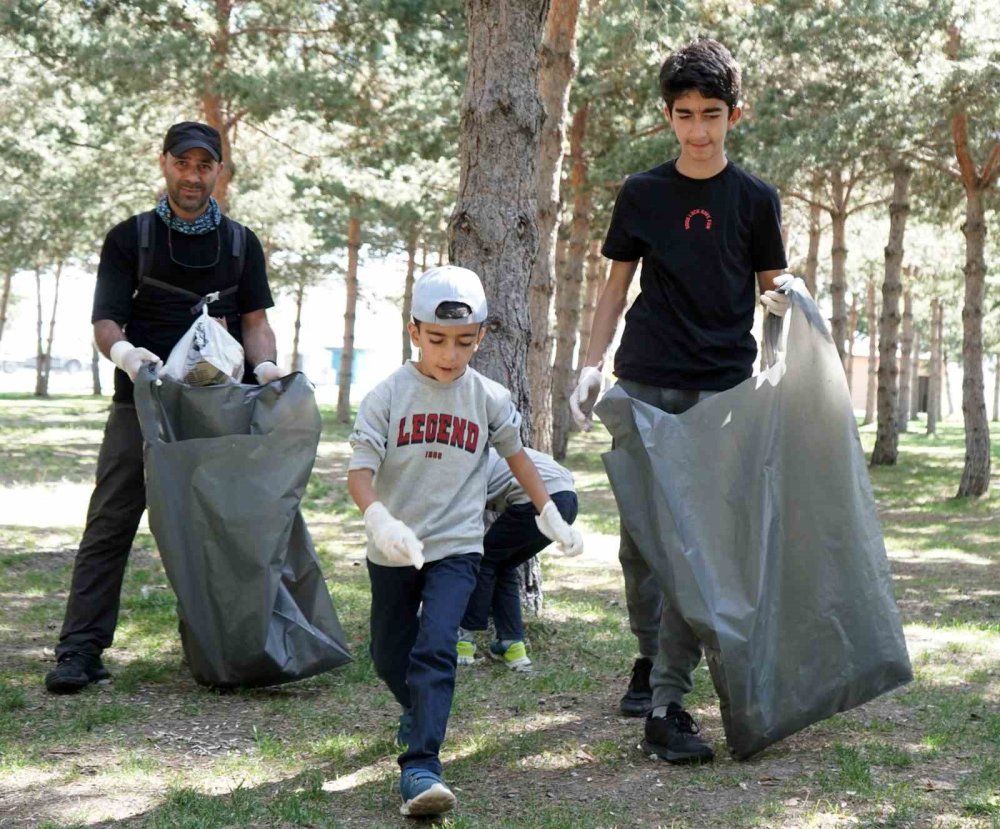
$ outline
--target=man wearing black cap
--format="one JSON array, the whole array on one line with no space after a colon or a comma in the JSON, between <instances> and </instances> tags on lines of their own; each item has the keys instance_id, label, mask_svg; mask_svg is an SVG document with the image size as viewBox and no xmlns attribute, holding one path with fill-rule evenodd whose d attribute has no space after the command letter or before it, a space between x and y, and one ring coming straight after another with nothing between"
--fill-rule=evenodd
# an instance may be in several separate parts
<instances>
[{"instance_id":1,"label":"man wearing black cap","mask_svg":"<svg viewBox=\"0 0 1000 829\"><path fill-rule=\"evenodd\" d=\"M57 665L45 678L46 688L53 693L74 693L89 685L111 680L101 661L102 651L111 645L118 615L121 587L127 559L145 504L142 438L133 403L133 381L145 362L159 365L194 321L192 308L203 298L211 302L210 311L241 343L259 384L279 378L274 337L265 312L272 304L261 243L252 232L222 214L212 194L223 164L221 137L217 130L205 124L184 121L168 129L159 161L167 189L153 211L133 216L113 228L105 239L99 264L92 317L96 346L116 365L114 397L98 459L96 484L90 503L84 534L76 557L65 617L56 651Z\"/></svg>"}]
</instances>

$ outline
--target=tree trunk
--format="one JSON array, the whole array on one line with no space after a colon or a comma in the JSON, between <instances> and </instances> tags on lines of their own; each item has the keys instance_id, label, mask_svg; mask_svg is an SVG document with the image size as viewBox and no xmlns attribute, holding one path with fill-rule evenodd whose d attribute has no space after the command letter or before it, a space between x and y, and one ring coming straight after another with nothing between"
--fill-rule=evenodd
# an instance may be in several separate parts
<instances>
[{"instance_id":1,"label":"tree trunk","mask_svg":"<svg viewBox=\"0 0 1000 829\"><path fill-rule=\"evenodd\" d=\"M215 88L215 84L220 76L226 73L229 54L230 31L234 0L215 0L216 29L211 38L211 51L212 57L211 70L204 79L201 100L202 112L206 123L220 132L222 155L222 168L214 189L213 193L223 213L229 213L228 189L234 173L232 158L231 133L239 119L235 117L228 117L227 108L224 101Z\"/></svg>"},{"instance_id":2,"label":"tree trunk","mask_svg":"<svg viewBox=\"0 0 1000 829\"><path fill-rule=\"evenodd\" d=\"M573 211L566 267L559 277L557 284L557 347L551 385L553 420L552 448L554 457L560 460L565 458L570 430L569 395L575 374L573 365L579 327L581 293L590 234L590 219L592 202L588 179L587 162L584 152L589 103L584 103L574 114L570 138L571 169L569 180L573 195Z\"/></svg>"},{"instance_id":3,"label":"tree trunk","mask_svg":"<svg viewBox=\"0 0 1000 829\"><path fill-rule=\"evenodd\" d=\"M1000 421L1000 352L995 354L994 371L993 417L992 420L996 422Z\"/></svg>"},{"instance_id":4,"label":"tree trunk","mask_svg":"<svg viewBox=\"0 0 1000 829\"><path fill-rule=\"evenodd\" d=\"M865 412L863 425L871 424L875 419L875 408L878 380L877 372L878 364L878 340L876 320L877 311L876 290L875 280L873 276L869 276L867 288L866 303L866 313L869 342Z\"/></svg>"},{"instance_id":5,"label":"tree trunk","mask_svg":"<svg viewBox=\"0 0 1000 829\"><path fill-rule=\"evenodd\" d=\"M528 378L530 388L535 448L550 453L554 425L551 404L552 377L551 373L553 336L550 330L550 316L554 288L556 284L555 249L560 207L560 179L570 83L576 68L575 48L579 0L552 0L545 24L545 31L539 55L538 89L545 113L539 144L537 201L539 246L529 282L529 305L531 336L528 354Z\"/></svg>"},{"instance_id":6,"label":"tree trunk","mask_svg":"<svg viewBox=\"0 0 1000 829\"><path fill-rule=\"evenodd\" d=\"M412 353L410 336L406 326L411 322L413 286L415 278L416 262L417 232L413 230L407 242L407 266L404 287L404 292L402 314L403 327L402 332L402 363L406 363L411 359Z\"/></svg>"},{"instance_id":7,"label":"tree trunk","mask_svg":"<svg viewBox=\"0 0 1000 829\"><path fill-rule=\"evenodd\" d=\"M950 418L954 413L954 406L950 380L950 376L948 368L949 364L949 357L947 349L943 345L942 350L942 365L941 370L944 393L943 397L947 404L948 417ZM944 420L943 412L940 419Z\"/></svg>"},{"instance_id":8,"label":"tree trunk","mask_svg":"<svg viewBox=\"0 0 1000 829\"><path fill-rule=\"evenodd\" d=\"M931 349L930 353L926 435L930 436L936 434L936 430L939 412L940 386L940 351L941 347L940 336L941 328L939 324L940 312L940 302L939 298L933 298L931 308Z\"/></svg>"},{"instance_id":9,"label":"tree trunk","mask_svg":"<svg viewBox=\"0 0 1000 829\"><path fill-rule=\"evenodd\" d=\"M912 365L911 397L910 420L918 420L920 408L920 350L921 346L919 329L915 328L914 333Z\"/></svg>"},{"instance_id":10,"label":"tree trunk","mask_svg":"<svg viewBox=\"0 0 1000 829\"><path fill-rule=\"evenodd\" d=\"M344 338L340 366L337 411L337 420L342 423L351 423L351 410L350 399L354 352L354 332L358 292L358 258L361 241L361 225L359 216L360 200L358 196L351 196L351 213L348 226L348 263L345 277L346 289L346 301L344 319Z\"/></svg>"},{"instance_id":11,"label":"tree trunk","mask_svg":"<svg viewBox=\"0 0 1000 829\"><path fill-rule=\"evenodd\" d=\"M967 190L966 219L962 227L966 240L965 295L962 313L963 327L963 411L965 430L966 455L962 476L957 495L963 497L985 495L989 488L991 459L989 427L986 410L983 368L983 340L982 327L986 270L984 254L987 229L984 216L983 191L978 189Z\"/></svg>"},{"instance_id":12,"label":"tree trunk","mask_svg":"<svg viewBox=\"0 0 1000 829\"><path fill-rule=\"evenodd\" d=\"M514 404L523 415L522 434L528 443L531 437L531 404L527 376L527 355L531 332L527 292L538 247L536 162L544 111L538 93L539 46L548 8L547 1L509 0L503 4L480 0L465 0L468 41L467 81L460 109L460 178L457 202L448 227L450 260L481 275L489 306L488 333L473 362L476 368L510 390ZM521 569L522 599L529 611L539 612L543 600L537 558Z\"/></svg>"},{"instance_id":13,"label":"tree trunk","mask_svg":"<svg viewBox=\"0 0 1000 829\"><path fill-rule=\"evenodd\" d=\"M12 284L13 271L4 272L2 292L0 292L0 341L2 341L5 325L6 323Z\"/></svg>"},{"instance_id":14,"label":"tree trunk","mask_svg":"<svg viewBox=\"0 0 1000 829\"><path fill-rule=\"evenodd\" d=\"M879 321L878 420L876 440L871 459L871 465L893 465L897 460L899 427L901 423L905 424L905 415L900 412L901 394L908 394L908 382L901 384L897 353L900 317L899 312L899 298L902 291L901 276L906 222L909 211L908 189L913 170L903 163L897 161L893 166L894 188L889 210L890 216L889 238L884 251L885 261L885 273L882 292L882 310ZM908 316L910 342L904 327L902 376L907 378L908 362L907 349L912 346L912 311L910 295L907 291L903 313Z\"/></svg>"},{"instance_id":15,"label":"tree trunk","mask_svg":"<svg viewBox=\"0 0 1000 829\"><path fill-rule=\"evenodd\" d=\"M819 251L821 240L821 221L822 207L817 203L810 203L809 208L808 248L805 266L804 279L807 288L814 299L817 297L817 281L819 257ZM813 197L818 199L822 186L822 174L816 174L813 181Z\"/></svg>"},{"instance_id":16,"label":"tree trunk","mask_svg":"<svg viewBox=\"0 0 1000 829\"><path fill-rule=\"evenodd\" d=\"M849 389L853 391L853 384L854 374L853 370L854 364L854 348L857 330L858 312L857 295L852 293L852 302L850 312L847 336L848 336L846 359L846 369L847 381Z\"/></svg>"},{"instance_id":17,"label":"tree trunk","mask_svg":"<svg viewBox=\"0 0 1000 829\"><path fill-rule=\"evenodd\" d=\"M591 241L587 262L587 273L584 299L581 311L580 340L578 364L587 353L589 347L597 298L601 289L603 280L603 261L600 254L601 242L595 239ZM574 365L574 373L578 366Z\"/></svg>"},{"instance_id":18,"label":"tree trunk","mask_svg":"<svg viewBox=\"0 0 1000 829\"><path fill-rule=\"evenodd\" d=\"M902 322L901 357L899 365L896 427L899 434L907 432L910 413L912 358L914 335L911 290L906 290L904 297L904 308ZM895 451L893 451L893 461L877 461L881 463L895 463ZM898 446L898 435L897 440L890 443L894 447ZM888 301L884 294L884 308ZM882 443L889 447L888 439ZM875 446L879 445L878 438ZM883 353L882 360L886 359Z\"/></svg>"},{"instance_id":19,"label":"tree trunk","mask_svg":"<svg viewBox=\"0 0 1000 829\"><path fill-rule=\"evenodd\" d=\"M56 265L54 277L54 292L46 341L43 349L41 332L42 328L41 285L40 270L36 268L36 285L38 298L37 305L37 341L38 351L36 367L36 383L34 397L48 397L48 388L51 369L51 358L55 324L60 290L61 274L64 263L60 262Z\"/></svg>"},{"instance_id":20,"label":"tree trunk","mask_svg":"<svg viewBox=\"0 0 1000 829\"><path fill-rule=\"evenodd\" d=\"M848 250L846 244L846 224L847 216L845 186L842 176L842 171L838 168L831 172L830 177L833 199L833 208L830 212L832 224L831 269L831 279L830 284L832 303L831 331L839 354L843 364L847 366L847 355L845 355L845 342L848 336L853 337L853 333L845 330L846 314L846 261Z\"/></svg>"},{"instance_id":21,"label":"tree trunk","mask_svg":"<svg viewBox=\"0 0 1000 829\"><path fill-rule=\"evenodd\" d=\"M299 352L302 309L304 304L305 282L304 278L301 278L296 287L295 294L295 306L296 312L293 327L293 340L291 352L291 359L290 372L302 371L302 367Z\"/></svg>"},{"instance_id":22,"label":"tree trunk","mask_svg":"<svg viewBox=\"0 0 1000 829\"><path fill-rule=\"evenodd\" d=\"M92 384L92 396L102 396L102 388L100 374L100 353L96 345L96 343L92 342L92 357L91 362Z\"/></svg>"}]
</instances>

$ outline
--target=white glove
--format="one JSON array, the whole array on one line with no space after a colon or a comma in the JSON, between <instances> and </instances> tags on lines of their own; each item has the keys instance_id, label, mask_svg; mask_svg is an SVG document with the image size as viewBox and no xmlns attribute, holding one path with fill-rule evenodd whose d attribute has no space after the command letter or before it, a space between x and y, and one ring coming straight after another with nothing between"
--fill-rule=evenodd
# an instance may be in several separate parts
<instances>
[{"instance_id":1,"label":"white glove","mask_svg":"<svg viewBox=\"0 0 1000 829\"><path fill-rule=\"evenodd\" d=\"M775 278L774 283L776 290L769 290L764 292L760 297L760 301L767 312L779 317L783 317L790 306L791 302L789 295L781 290L795 278L790 274L782 274Z\"/></svg>"},{"instance_id":2,"label":"white glove","mask_svg":"<svg viewBox=\"0 0 1000 829\"><path fill-rule=\"evenodd\" d=\"M273 361L267 360L258 364L253 370L255 376L259 385L265 385L271 381L279 379L283 376L281 371Z\"/></svg>"},{"instance_id":3,"label":"white glove","mask_svg":"<svg viewBox=\"0 0 1000 829\"><path fill-rule=\"evenodd\" d=\"M589 431L592 425L591 411L601 390L602 382L602 375L601 370L593 366L585 366L581 371L577 387L573 391L570 396L569 402L572 418L577 427L584 431Z\"/></svg>"},{"instance_id":4,"label":"white glove","mask_svg":"<svg viewBox=\"0 0 1000 829\"><path fill-rule=\"evenodd\" d=\"M393 517L382 502L375 501L363 512L366 529L376 547L392 562L401 565L412 565L419 570L425 562L422 554L423 544L406 524Z\"/></svg>"},{"instance_id":5,"label":"white glove","mask_svg":"<svg viewBox=\"0 0 1000 829\"><path fill-rule=\"evenodd\" d=\"M114 364L128 375L129 379L134 382L144 363L152 363L158 367L158 374L162 372L163 364L161 358L147 349L133 346L129 341L122 340L113 344L109 351L109 357ZM162 384L158 378L157 385Z\"/></svg>"},{"instance_id":6,"label":"white glove","mask_svg":"<svg viewBox=\"0 0 1000 829\"><path fill-rule=\"evenodd\" d=\"M583 551L583 539L581 533L564 520L554 502L549 501L543 509L540 515L535 518L539 531L548 538L556 543L557 547L567 557L579 556Z\"/></svg>"}]
</instances>

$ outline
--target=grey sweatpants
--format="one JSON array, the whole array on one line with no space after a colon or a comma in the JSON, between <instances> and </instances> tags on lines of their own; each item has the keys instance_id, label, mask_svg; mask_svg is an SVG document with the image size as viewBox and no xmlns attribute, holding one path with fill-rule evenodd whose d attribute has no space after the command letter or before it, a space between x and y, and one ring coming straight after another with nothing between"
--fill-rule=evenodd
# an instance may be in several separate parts
<instances>
[{"instance_id":1,"label":"grey sweatpants","mask_svg":"<svg viewBox=\"0 0 1000 829\"><path fill-rule=\"evenodd\" d=\"M650 679L653 706L664 706L672 702L682 704L683 696L691 690L693 683L693 672L700 660L702 651L700 641L678 612L665 599L663 591L627 530L621 525L619 557L625 582L627 606L631 629L638 641L640 655L653 659L653 668ZM678 414L716 393L712 391L680 390L651 386L623 379L617 383L630 396L672 414Z\"/></svg>"}]
</instances>

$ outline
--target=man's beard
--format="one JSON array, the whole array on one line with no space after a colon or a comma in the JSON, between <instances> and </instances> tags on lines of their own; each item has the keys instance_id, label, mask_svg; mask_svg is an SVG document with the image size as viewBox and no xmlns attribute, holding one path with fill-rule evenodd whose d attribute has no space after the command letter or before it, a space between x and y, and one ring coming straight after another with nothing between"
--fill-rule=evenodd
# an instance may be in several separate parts
<instances>
[{"instance_id":1,"label":"man's beard","mask_svg":"<svg viewBox=\"0 0 1000 829\"><path fill-rule=\"evenodd\" d=\"M197 195L182 192L180 185L170 188L169 194L171 198L177 206L187 212L200 214L205 208L212 193L203 187Z\"/></svg>"}]
</instances>

